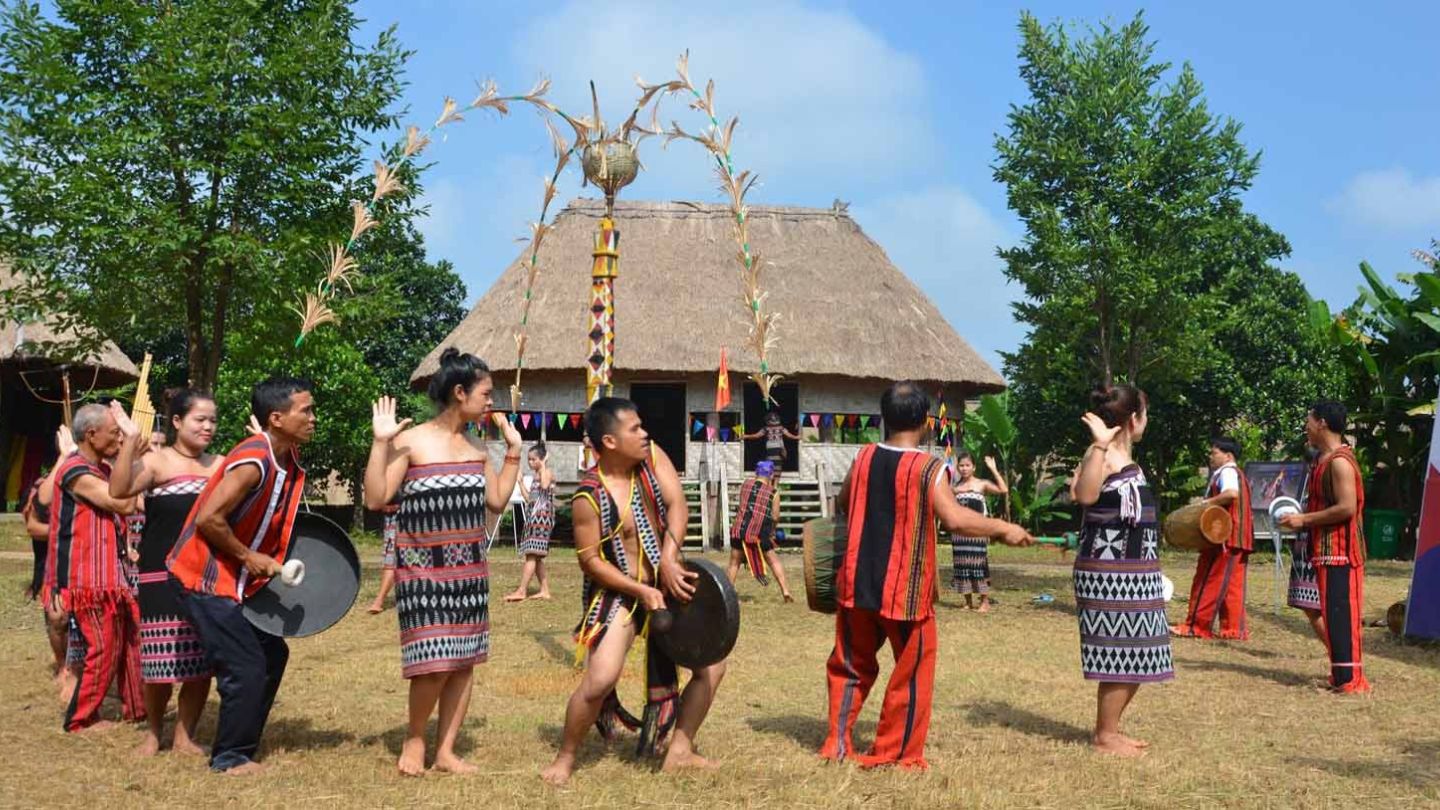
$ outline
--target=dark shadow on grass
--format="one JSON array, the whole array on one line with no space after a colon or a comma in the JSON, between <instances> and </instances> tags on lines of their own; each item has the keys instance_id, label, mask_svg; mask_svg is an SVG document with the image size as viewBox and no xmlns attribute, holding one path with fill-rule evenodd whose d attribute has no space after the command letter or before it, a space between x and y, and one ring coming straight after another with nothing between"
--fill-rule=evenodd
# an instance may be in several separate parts
<instances>
[{"instance_id":1,"label":"dark shadow on grass","mask_svg":"<svg viewBox=\"0 0 1440 810\"><path fill-rule=\"evenodd\" d=\"M1344 778L1365 781L1383 780L1403 784L1422 792L1433 793L1436 784L1440 782L1440 770L1437 766L1437 758L1440 754L1440 740L1402 740L1395 743L1399 753L1385 761L1354 761L1330 760L1313 757L1293 757L1290 762L1303 768L1313 768Z\"/></svg>"},{"instance_id":2,"label":"dark shadow on grass","mask_svg":"<svg viewBox=\"0 0 1440 810\"><path fill-rule=\"evenodd\" d=\"M567 664L573 663L575 654L575 644L570 633L562 631L558 632L532 630L527 632L534 641L542 647L546 655L558 663Z\"/></svg>"},{"instance_id":3,"label":"dark shadow on grass","mask_svg":"<svg viewBox=\"0 0 1440 810\"><path fill-rule=\"evenodd\" d=\"M817 752L828 734L828 721L823 717L804 715L781 715L765 717L751 717L747 722L752 730L761 733L782 735L789 738L801 746ZM861 736L869 738L873 735L876 725L874 720L858 720L855 725L854 734L857 738ZM865 747L857 740L857 748Z\"/></svg>"},{"instance_id":4,"label":"dark shadow on grass","mask_svg":"<svg viewBox=\"0 0 1440 810\"><path fill-rule=\"evenodd\" d=\"M611 741L606 742L593 727L587 731L585 739L577 753L575 769L579 770L609 756L614 756L625 762L650 762L650 760L643 760L636 754L637 734L621 729ZM563 739L564 730L562 725L553 723L542 723L537 728L537 736L551 751L558 751Z\"/></svg>"},{"instance_id":5,"label":"dark shadow on grass","mask_svg":"<svg viewBox=\"0 0 1440 810\"><path fill-rule=\"evenodd\" d=\"M355 740L356 736L353 732L335 729L315 727L314 722L307 718L281 717L267 723L263 738L264 744L271 749L281 748L293 751L305 751L335 748Z\"/></svg>"},{"instance_id":6,"label":"dark shadow on grass","mask_svg":"<svg viewBox=\"0 0 1440 810\"><path fill-rule=\"evenodd\" d=\"M1213 671L1228 672L1268 680L1283 686L1302 686L1312 684L1315 679L1310 676L1284 670L1254 666L1247 664L1224 661L1207 661L1176 658L1175 662L1177 666L1192 670L1207 672Z\"/></svg>"},{"instance_id":7,"label":"dark shadow on grass","mask_svg":"<svg viewBox=\"0 0 1440 810\"><path fill-rule=\"evenodd\" d=\"M995 701L979 701L967 705L967 720L970 725L977 727L993 726L1013 729L1029 735L1043 737L1066 743L1088 743L1091 736L1090 730L1028 711L1003 702Z\"/></svg>"}]
</instances>

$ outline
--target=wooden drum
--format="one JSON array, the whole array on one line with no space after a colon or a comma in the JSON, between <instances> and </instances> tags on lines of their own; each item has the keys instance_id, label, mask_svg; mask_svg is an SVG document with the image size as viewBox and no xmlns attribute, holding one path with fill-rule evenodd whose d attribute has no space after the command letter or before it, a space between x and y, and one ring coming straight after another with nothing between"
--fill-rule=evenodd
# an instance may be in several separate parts
<instances>
[{"instance_id":1,"label":"wooden drum","mask_svg":"<svg viewBox=\"0 0 1440 810\"><path fill-rule=\"evenodd\" d=\"M803 531L803 569L808 607L813 611L832 614L837 610L838 591L837 572L844 557L847 543L843 519L832 518L814 519L805 523Z\"/></svg>"},{"instance_id":2,"label":"wooden drum","mask_svg":"<svg viewBox=\"0 0 1440 810\"><path fill-rule=\"evenodd\" d=\"M1212 545L1223 544L1231 537L1232 521L1228 510L1218 506L1196 503L1172 511L1164 521L1163 532L1166 542L1173 546L1193 550L1202 550Z\"/></svg>"}]
</instances>

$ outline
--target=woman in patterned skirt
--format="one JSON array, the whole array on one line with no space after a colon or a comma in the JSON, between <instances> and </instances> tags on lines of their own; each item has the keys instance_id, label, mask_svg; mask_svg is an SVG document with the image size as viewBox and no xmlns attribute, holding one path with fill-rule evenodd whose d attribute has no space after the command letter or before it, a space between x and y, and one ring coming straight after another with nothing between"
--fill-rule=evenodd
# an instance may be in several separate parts
<instances>
[{"instance_id":1,"label":"woman in patterned skirt","mask_svg":"<svg viewBox=\"0 0 1440 810\"><path fill-rule=\"evenodd\" d=\"M555 483L553 471L546 465L547 449L543 442L537 442L528 452L527 461L534 475L534 485L530 486L522 477L521 483L522 495L530 501L524 531L518 550L525 560L520 583L516 590L505 597L506 602L522 601L528 598L551 599L545 564L549 544L556 520L555 499ZM532 575L537 579L540 590L531 598L527 592Z\"/></svg>"},{"instance_id":2,"label":"woman in patterned skirt","mask_svg":"<svg viewBox=\"0 0 1440 810\"><path fill-rule=\"evenodd\" d=\"M1085 679L1098 681L1097 718L1091 744L1101 752L1130 757L1143 755L1148 744L1120 732L1120 719L1141 684L1172 679L1174 675L1159 556L1159 534L1154 495L1132 455L1133 445L1141 439L1148 421L1146 395L1131 385L1114 385L1092 394L1093 409L1082 417L1093 438L1071 484L1071 497L1085 509L1073 575L1079 619L1082 667Z\"/></svg>"},{"instance_id":3,"label":"woman in patterned skirt","mask_svg":"<svg viewBox=\"0 0 1440 810\"><path fill-rule=\"evenodd\" d=\"M964 596L967 609L975 609L971 594L979 595L979 613L990 612L990 573L988 559L989 538L980 538L952 536L953 567L952 572L952 588ZM986 495L1006 495L1008 487L997 469L993 458L986 457L985 462L996 482L991 482L974 476L975 464L972 454L962 449L957 455L955 464L956 480L952 491L961 505L988 517Z\"/></svg>"},{"instance_id":4,"label":"woman in patterned skirt","mask_svg":"<svg viewBox=\"0 0 1440 810\"><path fill-rule=\"evenodd\" d=\"M407 429L410 419L396 422L394 398L383 397L373 406L373 441L365 478L366 507L381 510L398 492L395 592L401 639L402 673L410 681L408 727L397 766L403 775L419 776L425 772L425 727L438 702L439 719L434 770L472 774L476 769L457 755L453 748L467 711L475 665L488 659L488 612L487 513L502 513L515 486L521 455L520 433L504 418L495 418L508 446L499 474L487 482L485 444L465 431L467 422L481 423L490 413L493 385L488 367L481 359L446 348L428 389L439 414L426 423Z\"/></svg>"},{"instance_id":5,"label":"woman in patterned skirt","mask_svg":"<svg viewBox=\"0 0 1440 810\"><path fill-rule=\"evenodd\" d=\"M194 740L195 728L207 698L212 672L196 632L177 603L165 562L193 505L211 475L223 462L223 458L206 452L216 430L216 407L212 398L185 388L169 396L165 422L174 437L172 445L155 450L137 448L139 429L120 408L112 408L125 438L108 482L112 497L123 498L144 494L146 516L139 542L138 584L140 659L149 730L136 752L147 757L161 750L165 711L175 684L180 684L172 751L190 754L204 754Z\"/></svg>"}]
</instances>

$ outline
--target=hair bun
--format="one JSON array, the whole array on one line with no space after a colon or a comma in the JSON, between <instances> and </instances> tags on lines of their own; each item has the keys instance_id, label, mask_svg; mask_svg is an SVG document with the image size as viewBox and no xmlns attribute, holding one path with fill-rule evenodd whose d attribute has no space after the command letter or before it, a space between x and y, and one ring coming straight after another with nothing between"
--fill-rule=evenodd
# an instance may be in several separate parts
<instances>
[{"instance_id":1,"label":"hair bun","mask_svg":"<svg viewBox=\"0 0 1440 810\"><path fill-rule=\"evenodd\" d=\"M458 348L452 346L443 350L439 360L440 365L452 365L461 359L461 353Z\"/></svg>"},{"instance_id":2,"label":"hair bun","mask_svg":"<svg viewBox=\"0 0 1440 810\"><path fill-rule=\"evenodd\" d=\"M1090 394L1090 400L1092 409L1100 408L1112 401L1115 395L1115 388L1102 385L1092 390Z\"/></svg>"}]
</instances>

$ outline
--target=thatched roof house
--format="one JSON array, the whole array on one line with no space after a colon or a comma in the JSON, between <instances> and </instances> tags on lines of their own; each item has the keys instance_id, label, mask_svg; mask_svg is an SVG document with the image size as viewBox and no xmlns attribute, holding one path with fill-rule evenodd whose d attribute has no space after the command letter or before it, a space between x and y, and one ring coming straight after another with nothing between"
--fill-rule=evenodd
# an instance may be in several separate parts
<instances>
[{"instance_id":1,"label":"thatched roof house","mask_svg":"<svg viewBox=\"0 0 1440 810\"><path fill-rule=\"evenodd\" d=\"M779 346L771 353L771 367L790 382L775 394L786 424L806 428L805 452L812 455L822 445L857 442L878 430L878 396L890 380L908 378L925 382L954 402L1004 388L1004 380L952 327L926 297L843 210L759 206L750 210L750 233L756 249L770 265L764 279L768 308L781 314ZM616 332L615 389L640 403L651 433L675 456L675 442L704 443L712 430L723 441L742 425L752 432L764 421L758 394L741 397L743 376L759 364L748 348L730 211L725 206L679 202L619 202L614 219L621 232L619 274L615 284ZM579 439L564 422L583 409L592 241L604 207L599 201L577 200L558 215L544 246L531 314L523 386L522 417L545 427L546 438ZM504 392L514 373L516 332L525 285L525 271L518 260L506 270L455 330L423 360L412 376L418 385L435 372L440 351L452 345L483 357L497 372L497 407L509 407ZM735 403L725 414L712 414L720 347L727 347ZM700 453L691 452L688 466L693 475ZM738 445L731 449L737 473L740 463ZM792 451L791 467L802 462Z\"/></svg>"},{"instance_id":2,"label":"thatched roof house","mask_svg":"<svg viewBox=\"0 0 1440 810\"><path fill-rule=\"evenodd\" d=\"M20 323L10 318L7 312L0 316L0 364L14 369L43 367L51 362L40 347L65 344L76 340L76 334L58 330L51 321ZM95 353L73 364L88 369L98 370L101 378L99 382L101 387L112 387L138 378L139 371L134 364L113 342L106 340ZM9 288L17 280L8 262L0 258L0 291Z\"/></svg>"},{"instance_id":3,"label":"thatched roof house","mask_svg":"<svg viewBox=\"0 0 1440 810\"><path fill-rule=\"evenodd\" d=\"M46 353L48 347L74 342L77 336L57 329L53 321L19 323L7 312L0 312L0 511L14 507L43 466L55 458L53 436L62 419L60 406L38 400L32 389L39 390L47 399L60 397L61 367ZM139 372L131 360L108 340L91 356L65 365L69 370L72 389L77 397L94 388L110 388L135 380ZM8 263L0 258L0 291L8 288L17 281Z\"/></svg>"}]
</instances>

